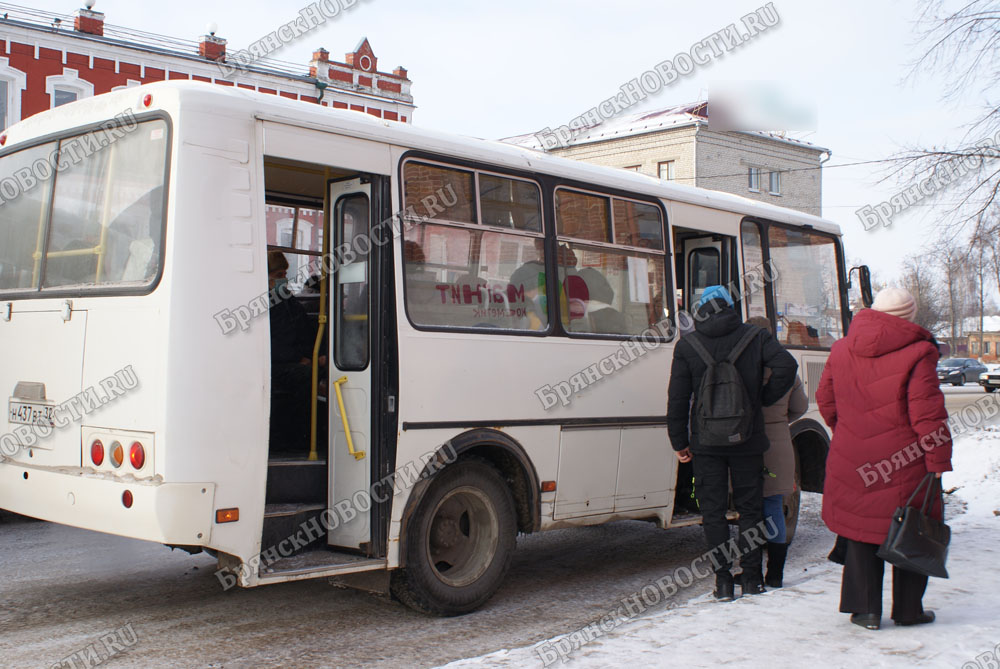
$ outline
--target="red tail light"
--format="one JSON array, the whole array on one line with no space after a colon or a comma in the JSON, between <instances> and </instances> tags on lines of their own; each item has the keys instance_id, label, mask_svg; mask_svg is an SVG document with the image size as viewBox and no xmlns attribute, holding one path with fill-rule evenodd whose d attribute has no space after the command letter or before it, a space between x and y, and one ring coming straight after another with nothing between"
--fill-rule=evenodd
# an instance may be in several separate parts
<instances>
[{"instance_id":1,"label":"red tail light","mask_svg":"<svg viewBox=\"0 0 1000 669\"><path fill-rule=\"evenodd\" d=\"M130 462L134 469L138 470L143 467L145 460L145 454L142 445L138 442L134 442L131 446L129 454Z\"/></svg>"},{"instance_id":2,"label":"red tail light","mask_svg":"<svg viewBox=\"0 0 1000 669\"><path fill-rule=\"evenodd\" d=\"M125 508L131 508L133 503L133 496L130 490L125 490L122 495L122 502Z\"/></svg>"},{"instance_id":3,"label":"red tail light","mask_svg":"<svg viewBox=\"0 0 1000 669\"><path fill-rule=\"evenodd\" d=\"M0 135L0 146L6 145L5 144L7 139L7 135L5 133L4 135Z\"/></svg>"},{"instance_id":4,"label":"red tail light","mask_svg":"<svg viewBox=\"0 0 1000 669\"><path fill-rule=\"evenodd\" d=\"M105 454L103 444L99 439L93 441L91 448L91 458L94 465L99 466L103 463Z\"/></svg>"},{"instance_id":5,"label":"red tail light","mask_svg":"<svg viewBox=\"0 0 1000 669\"><path fill-rule=\"evenodd\" d=\"M142 102L144 107L150 107L152 103L152 95L150 94L146 94L143 98Z\"/></svg>"}]
</instances>

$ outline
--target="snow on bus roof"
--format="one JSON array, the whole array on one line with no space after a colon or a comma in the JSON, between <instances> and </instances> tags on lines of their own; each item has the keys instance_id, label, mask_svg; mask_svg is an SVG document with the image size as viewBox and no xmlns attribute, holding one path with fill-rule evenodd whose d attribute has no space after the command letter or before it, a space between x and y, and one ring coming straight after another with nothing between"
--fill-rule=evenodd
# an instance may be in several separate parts
<instances>
[{"instance_id":1,"label":"snow on bus roof","mask_svg":"<svg viewBox=\"0 0 1000 669\"><path fill-rule=\"evenodd\" d=\"M376 118L363 112L330 108L246 89L196 81L172 80L154 83L91 97L34 115L8 129L8 150L20 142L50 134L62 129L100 122L129 107L137 107L145 92L154 93L154 109L178 109L199 100L217 107L224 98L230 106L262 119L326 131L335 131L357 137L523 171L542 173L583 182L594 182L613 188L659 198L717 209L794 225L807 225L839 236L841 228L834 222L809 214L749 199L738 195L670 182L638 173L561 158L528 148L494 140L469 137ZM67 123L66 115L71 115L75 122ZM168 92L167 101L157 95Z\"/></svg>"}]
</instances>

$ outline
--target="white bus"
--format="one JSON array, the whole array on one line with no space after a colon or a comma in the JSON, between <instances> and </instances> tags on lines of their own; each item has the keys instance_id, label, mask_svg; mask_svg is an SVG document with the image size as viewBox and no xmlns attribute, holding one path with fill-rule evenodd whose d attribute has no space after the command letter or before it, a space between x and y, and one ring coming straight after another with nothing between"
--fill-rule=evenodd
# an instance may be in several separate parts
<instances>
[{"instance_id":1,"label":"white bus","mask_svg":"<svg viewBox=\"0 0 1000 669\"><path fill-rule=\"evenodd\" d=\"M0 509L63 524L211 553L219 559L221 583L248 587L323 576L394 594L409 606L434 614L459 614L479 607L499 588L519 534L634 518L665 528L698 523L698 516L674 508L679 468L665 433L666 390L675 334L667 327L707 284L738 284L747 273L766 277L736 305L745 317L767 317L796 358L812 399L831 343L844 334L849 321L844 255L837 226L823 219L729 195L561 159L501 143L462 138L256 92L193 82L165 82L93 97L30 117L0 136L0 386L9 396L8 419L0 439ZM814 410L793 426L801 490L821 492L829 434ZM288 260L287 285L270 290L268 261ZM295 302L295 324L276 321L277 310ZM798 492L786 504L791 532L797 517Z\"/></svg>"}]
</instances>

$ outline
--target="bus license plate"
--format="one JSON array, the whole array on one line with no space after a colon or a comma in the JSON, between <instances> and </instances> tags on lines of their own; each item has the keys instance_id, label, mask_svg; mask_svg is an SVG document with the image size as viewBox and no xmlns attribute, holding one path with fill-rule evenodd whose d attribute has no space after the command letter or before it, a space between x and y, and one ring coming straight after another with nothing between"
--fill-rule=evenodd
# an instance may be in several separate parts
<instances>
[{"instance_id":1,"label":"bus license plate","mask_svg":"<svg viewBox=\"0 0 1000 669\"><path fill-rule=\"evenodd\" d=\"M9 400L9 423L28 425L33 425L37 424L41 421L51 427L54 426L54 416L55 406L14 401L15 400Z\"/></svg>"}]
</instances>

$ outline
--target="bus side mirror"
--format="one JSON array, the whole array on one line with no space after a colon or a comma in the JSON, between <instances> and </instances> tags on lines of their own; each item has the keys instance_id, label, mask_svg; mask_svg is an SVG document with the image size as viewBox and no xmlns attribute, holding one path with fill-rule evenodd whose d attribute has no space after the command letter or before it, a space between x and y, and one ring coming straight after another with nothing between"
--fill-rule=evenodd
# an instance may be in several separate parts
<instances>
[{"instance_id":1,"label":"bus side mirror","mask_svg":"<svg viewBox=\"0 0 1000 669\"><path fill-rule=\"evenodd\" d=\"M871 276L869 267L866 265L862 265L851 269L848 276L850 282L850 276L857 270L859 277L859 288L861 293L862 303L865 308L870 308L874 300L872 295ZM848 283L849 288L851 283Z\"/></svg>"}]
</instances>

